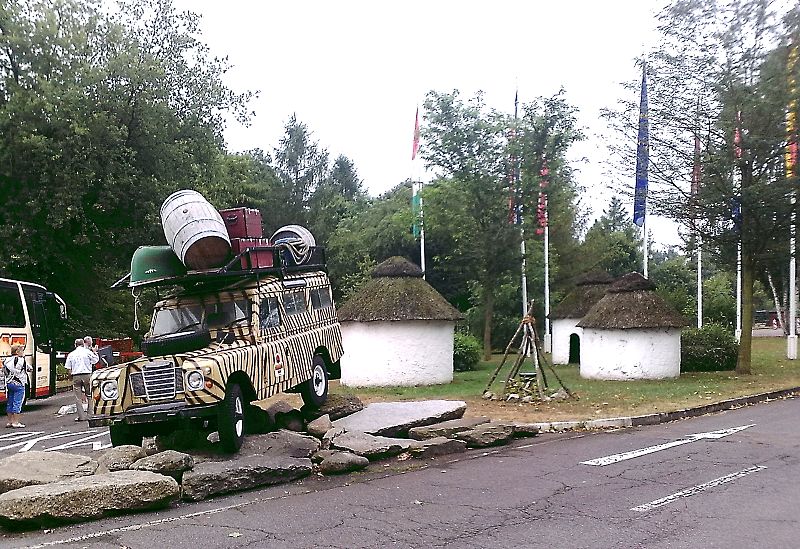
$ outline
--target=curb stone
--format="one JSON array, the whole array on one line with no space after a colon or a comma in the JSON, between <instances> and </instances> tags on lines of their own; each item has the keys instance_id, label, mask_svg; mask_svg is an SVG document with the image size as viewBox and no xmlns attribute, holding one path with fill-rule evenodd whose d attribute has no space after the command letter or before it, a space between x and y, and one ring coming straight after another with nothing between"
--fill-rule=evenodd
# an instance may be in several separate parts
<instances>
[{"instance_id":1,"label":"curb stone","mask_svg":"<svg viewBox=\"0 0 800 549\"><path fill-rule=\"evenodd\" d=\"M556 432L598 429L608 429L659 424L703 415L767 401L792 397L800 395L800 386L787 389L779 390L726 400L710 404L667 412L662 412L645 415L590 420L532 423L540 428L540 432Z\"/></svg>"}]
</instances>

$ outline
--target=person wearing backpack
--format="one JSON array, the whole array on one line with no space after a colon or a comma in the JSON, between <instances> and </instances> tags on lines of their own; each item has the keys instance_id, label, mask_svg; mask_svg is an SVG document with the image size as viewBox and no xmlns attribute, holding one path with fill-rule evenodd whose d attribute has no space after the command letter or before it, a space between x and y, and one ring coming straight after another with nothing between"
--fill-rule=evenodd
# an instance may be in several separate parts
<instances>
[{"instance_id":1,"label":"person wearing backpack","mask_svg":"<svg viewBox=\"0 0 800 549\"><path fill-rule=\"evenodd\" d=\"M7 428L23 428L26 426L19 421L23 402L25 397L26 386L28 383L28 377L27 373L29 369L24 358L22 345L16 344L11 346L11 355L5 358L3 362L3 372L5 377L7 397Z\"/></svg>"}]
</instances>

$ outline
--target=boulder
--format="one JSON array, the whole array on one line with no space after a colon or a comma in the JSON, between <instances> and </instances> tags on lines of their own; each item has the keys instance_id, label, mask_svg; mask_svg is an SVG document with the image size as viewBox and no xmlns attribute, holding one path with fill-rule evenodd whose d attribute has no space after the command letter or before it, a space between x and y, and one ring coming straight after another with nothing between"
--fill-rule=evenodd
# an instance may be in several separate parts
<instances>
[{"instance_id":1,"label":"boulder","mask_svg":"<svg viewBox=\"0 0 800 549\"><path fill-rule=\"evenodd\" d=\"M131 465L130 469L154 472L175 478L179 483L184 472L193 468L194 464L193 456L173 450L166 450L156 454L142 458Z\"/></svg>"},{"instance_id":2,"label":"boulder","mask_svg":"<svg viewBox=\"0 0 800 549\"><path fill-rule=\"evenodd\" d=\"M260 435L255 435L246 438L239 452L240 455L254 455L258 454L265 455L285 456L297 458L307 458L319 450L321 445L320 441L314 437L287 430L282 430ZM229 455L224 457L229 460Z\"/></svg>"},{"instance_id":3,"label":"boulder","mask_svg":"<svg viewBox=\"0 0 800 549\"><path fill-rule=\"evenodd\" d=\"M334 438L346 432L344 428L339 428L333 427L328 430L322 438L321 450L322 449L326 450L331 448L331 443Z\"/></svg>"},{"instance_id":4,"label":"boulder","mask_svg":"<svg viewBox=\"0 0 800 549\"><path fill-rule=\"evenodd\" d=\"M307 476L312 472L312 461L307 458L295 458L287 456L253 455L220 462L208 462L197 464L193 470L185 473L182 480L183 497L186 500L198 501L211 496L288 482Z\"/></svg>"},{"instance_id":5,"label":"boulder","mask_svg":"<svg viewBox=\"0 0 800 549\"><path fill-rule=\"evenodd\" d=\"M296 408L284 400L278 400L269 404L265 409L270 421L273 425L277 423L277 416L280 414L286 414L292 411L296 410Z\"/></svg>"},{"instance_id":6,"label":"boulder","mask_svg":"<svg viewBox=\"0 0 800 549\"><path fill-rule=\"evenodd\" d=\"M457 433L472 429L481 424L487 423L491 420L485 417L471 418L465 418L461 418L442 422L427 426L415 427L411 428L408 433L409 437L416 440L424 440L439 437L445 437L452 438Z\"/></svg>"},{"instance_id":7,"label":"boulder","mask_svg":"<svg viewBox=\"0 0 800 549\"><path fill-rule=\"evenodd\" d=\"M307 428L307 432L311 435L321 439L333 426L329 415L326 414L308 423Z\"/></svg>"},{"instance_id":8,"label":"boulder","mask_svg":"<svg viewBox=\"0 0 800 549\"><path fill-rule=\"evenodd\" d=\"M466 410L466 403L462 401L430 400L431 401L391 402L372 403L362 410L346 417L333 421L334 427L342 427L349 431L359 431L371 434L392 437L401 437L406 436L410 428L430 425L449 420L461 418Z\"/></svg>"},{"instance_id":9,"label":"boulder","mask_svg":"<svg viewBox=\"0 0 800 549\"><path fill-rule=\"evenodd\" d=\"M349 452L336 452L322 460L319 466L320 472L327 475L332 474L340 474L363 469L369 465L369 460L365 457L353 454Z\"/></svg>"},{"instance_id":10,"label":"boulder","mask_svg":"<svg viewBox=\"0 0 800 549\"><path fill-rule=\"evenodd\" d=\"M105 515L128 511L134 511L164 507L179 495L178 483L172 478L150 472L124 470L60 481L45 485L24 487L0 495L0 524L7 527L45 526L63 522L74 522L98 518Z\"/></svg>"},{"instance_id":11,"label":"boulder","mask_svg":"<svg viewBox=\"0 0 800 549\"><path fill-rule=\"evenodd\" d=\"M331 420L336 420L360 411L365 407L357 396L349 394L329 394L324 404L318 408L309 407L304 405L301 410L306 418L312 420L327 414Z\"/></svg>"},{"instance_id":12,"label":"boulder","mask_svg":"<svg viewBox=\"0 0 800 549\"><path fill-rule=\"evenodd\" d=\"M413 442L407 439L393 438L372 435L360 432L346 432L333 438L331 444L332 448L349 451L350 452L367 458L373 460L396 455L408 451L411 447Z\"/></svg>"},{"instance_id":13,"label":"boulder","mask_svg":"<svg viewBox=\"0 0 800 549\"><path fill-rule=\"evenodd\" d=\"M443 437L436 437L431 439L427 439L422 441L413 441L410 450L412 456L419 458L429 458L442 455L465 452L468 444L464 441Z\"/></svg>"},{"instance_id":14,"label":"boulder","mask_svg":"<svg viewBox=\"0 0 800 549\"><path fill-rule=\"evenodd\" d=\"M533 437L539 434L540 430L540 426L536 424L530 423L514 423L513 425L515 437Z\"/></svg>"},{"instance_id":15,"label":"boulder","mask_svg":"<svg viewBox=\"0 0 800 549\"><path fill-rule=\"evenodd\" d=\"M98 460L98 465L97 473L103 473L130 469L132 464L138 460L144 458L147 454L144 448L134 445L124 445L113 447L106 451Z\"/></svg>"},{"instance_id":16,"label":"boulder","mask_svg":"<svg viewBox=\"0 0 800 549\"><path fill-rule=\"evenodd\" d=\"M311 456L312 463L318 464L328 457L338 452L338 450L320 450Z\"/></svg>"},{"instance_id":17,"label":"boulder","mask_svg":"<svg viewBox=\"0 0 800 549\"><path fill-rule=\"evenodd\" d=\"M0 494L27 486L46 484L94 474L98 467L98 462L88 457L69 453L59 452L28 451L14 454L0 460Z\"/></svg>"},{"instance_id":18,"label":"boulder","mask_svg":"<svg viewBox=\"0 0 800 549\"><path fill-rule=\"evenodd\" d=\"M501 423L487 423L478 426L471 430L465 431L455 434L455 438L465 441L469 447L478 448L504 444L508 442L514 435L514 426Z\"/></svg>"}]
</instances>

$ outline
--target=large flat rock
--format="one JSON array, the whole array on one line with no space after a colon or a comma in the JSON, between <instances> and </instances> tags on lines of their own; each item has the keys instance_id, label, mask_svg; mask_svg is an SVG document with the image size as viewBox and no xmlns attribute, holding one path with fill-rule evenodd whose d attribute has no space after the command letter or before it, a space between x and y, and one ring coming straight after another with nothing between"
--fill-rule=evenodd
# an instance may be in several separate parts
<instances>
[{"instance_id":1,"label":"large flat rock","mask_svg":"<svg viewBox=\"0 0 800 549\"><path fill-rule=\"evenodd\" d=\"M485 417L471 418L462 418L443 422L431 425L411 428L408 433L410 438L417 440L423 440L441 437L453 438L456 433L473 429L476 426L490 422L490 418Z\"/></svg>"},{"instance_id":2,"label":"large flat rock","mask_svg":"<svg viewBox=\"0 0 800 549\"><path fill-rule=\"evenodd\" d=\"M348 431L357 431L375 435L391 437L406 437L410 428L424 426L451 420L461 418L466 410L466 403L462 401L434 400L427 401L393 402L371 403L362 410L337 420L333 422L334 427L340 427Z\"/></svg>"},{"instance_id":3,"label":"large flat rock","mask_svg":"<svg viewBox=\"0 0 800 549\"><path fill-rule=\"evenodd\" d=\"M40 485L94 474L98 467L98 462L88 457L69 453L59 452L28 451L23 453L17 453L6 458L0 459L0 494L27 486Z\"/></svg>"},{"instance_id":4,"label":"large flat rock","mask_svg":"<svg viewBox=\"0 0 800 549\"><path fill-rule=\"evenodd\" d=\"M334 449L345 450L354 454L365 457L372 460L393 456L407 451L411 449L413 443L419 443L407 439L386 437L354 431L355 432L346 432L337 436L332 439L331 446Z\"/></svg>"},{"instance_id":5,"label":"large flat rock","mask_svg":"<svg viewBox=\"0 0 800 549\"><path fill-rule=\"evenodd\" d=\"M0 525L12 527L44 526L66 522L75 522L99 518L104 515L164 507L179 495L179 486L173 478L151 472L124 470L55 482L44 485L29 486L0 494Z\"/></svg>"},{"instance_id":6,"label":"large flat rock","mask_svg":"<svg viewBox=\"0 0 800 549\"><path fill-rule=\"evenodd\" d=\"M288 456L254 455L234 458L228 461L197 463L193 470L184 473L182 481L183 498L187 500L201 500L214 495L229 493L264 486L285 483L309 475L312 470L312 461L307 458L296 458Z\"/></svg>"}]
</instances>

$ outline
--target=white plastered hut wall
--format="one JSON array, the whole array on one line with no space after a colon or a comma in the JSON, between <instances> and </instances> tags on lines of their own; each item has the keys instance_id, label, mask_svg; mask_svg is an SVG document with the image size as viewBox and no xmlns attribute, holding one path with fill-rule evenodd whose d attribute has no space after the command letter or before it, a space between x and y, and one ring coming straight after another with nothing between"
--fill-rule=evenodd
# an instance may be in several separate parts
<instances>
[{"instance_id":1,"label":"white plastered hut wall","mask_svg":"<svg viewBox=\"0 0 800 549\"><path fill-rule=\"evenodd\" d=\"M555 364L569 364L570 335L577 334L581 340L581 347L583 347L583 328L577 327L577 323L581 320L578 318L565 318L561 319L556 319L552 321L552 362Z\"/></svg>"},{"instance_id":2,"label":"white plastered hut wall","mask_svg":"<svg viewBox=\"0 0 800 549\"><path fill-rule=\"evenodd\" d=\"M681 330L676 328L626 329L602 329L585 327L583 331L581 346L582 352L580 368L581 378L612 380L657 379L678 377L680 373L680 340Z\"/></svg>"},{"instance_id":3,"label":"white plastered hut wall","mask_svg":"<svg viewBox=\"0 0 800 549\"><path fill-rule=\"evenodd\" d=\"M446 384L453 381L453 352L454 322L438 320L405 320L401 321L342 322L342 335L345 352L341 359L341 384L350 387L403 386Z\"/></svg>"}]
</instances>

